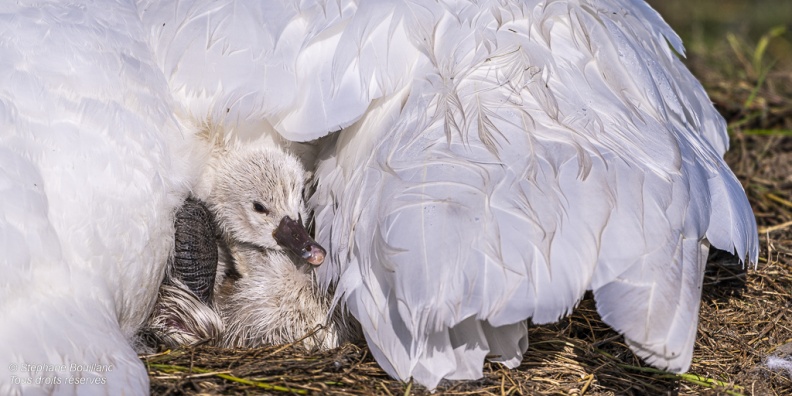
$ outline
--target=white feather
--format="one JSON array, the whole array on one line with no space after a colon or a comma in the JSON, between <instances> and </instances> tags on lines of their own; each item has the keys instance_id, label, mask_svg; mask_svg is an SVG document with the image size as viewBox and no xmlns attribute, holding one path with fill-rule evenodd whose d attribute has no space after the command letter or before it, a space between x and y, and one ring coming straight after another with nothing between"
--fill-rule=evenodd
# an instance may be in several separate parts
<instances>
[{"instance_id":1,"label":"white feather","mask_svg":"<svg viewBox=\"0 0 792 396\"><path fill-rule=\"evenodd\" d=\"M680 40L653 10L639 0L467 1L368 0L251 2L238 0L139 1L137 8L120 0L109 8L69 3L3 5L0 48L0 137L6 165L2 169L4 270L20 282L4 284L3 312L3 323L21 323L2 330L2 356L42 359L55 350L64 360L106 353L129 371L117 371L139 391L146 381L130 350L117 345L147 315L172 237L171 216L193 179L180 167L179 134L170 112L191 126L210 122L246 141L309 140L345 128L327 141L315 174L318 184L314 199L319 241L333 253L322 269L325 284L336 283L337 297L360 321L375 358L392 375L433 387L443 378L477 378L489 352L514 368L528 344L525 320L550 323L570 311L588 288L594 291L600 313L649 363L681 372L689 366L705 249L710 244L756 262L756 226L744 192L721 158L729 142L724 123L700 86L673 53L683 51ZM86 320L63 331L79 343L55 342L50 330L65 323L59 303ZM103 340L87 354L74 349L93 338ZM47 342L15 343L23 333ZM39 301L39 317L20 306ZM22 201L31 203L24 215L13 217ZM44 187L24 184L40 178Z\"/></svg>"},{"instance_id":2,"label":"white feather","mask_svg":"<svg viewBox=\"0 0 792 396\"><path fill-rule=\"evenodd\" d=\"M373 353L390 374L405 380L411 376L432 389L441 378L476 378L487 349L482 339L497 339L518 364L527 332L501 329L530 317L534 323L553 322L570 311L587 289L593 289L604 320L622 333L636 352L652 364L674 371L686 371L691 360L708 236L715 246L755 260L757 252L755 223L742 189L721 159L727 140L724 125L699 85L673 55L663 38L670 31L646 6L628 2L555 2L546 6L525 2L508 10L487 2L472 13L474 5L442 4L434 11L433 34L415 49L424 55L413 73L413 81L396 94L375 100L361 120L344 130L317 171L318 240L332 248L332 261L325 274L327 282L338 281L338 294L362 324ZM483 37L478 46L460 37ZM459 354L461 344L473 349Z\"/></svg>"},{"instance_id":3,"label":"white feather","mask_svg":"<svg viewBox=\"0 0 792 396\"><path fill-rule=\"evenodd\" d=\"M391 375L434 387L441 378L477 378L486 353L496 350L511 367L517 365L526 346L525 319L547 324L570 312L587 289L594 290L600 312L641 356L657 366L682 371L690 364L705 252L709 243L755 261L757 253L755 222L743 191L721 158L729 142L724 125L701 86L674 55L684 51L680 40L649 5L631 0L472 2L350 1L284 3L278 5L196 1L177 7L183 17L144 12L160 60L177 92L195 92L182 100L187 109L207 110L193 103L206 92L215 115L234 98L242 97L235 122L263 117L288 140L308 140L344 127L337 136L327 140L316 171L317 189L312 201L317 211L318 240L331 251L331 262L321 268L325 284L337 283L337 296L361 323L375 358ZM240 37L227 45L243 50L218 57L215 46L173 44L208 37ZM196 70L178 58L207 59L212 73L190 81ZM184 26L200 19L203 30L186 34L159 25ZM271 64L277 64L280 81L272 81ZM233 57L244 55L247 65L233 63ZM226 87L246 87L243 96ZM261 105L247 113L247 102Z\"/></svg>"},{"instance_id":4,"label":"white feather","mask_svg":"<svg viewBox=\"0 0 792 396\"><path fill-rule=\"evenodd\" d=\"M5 371L0 380L0 394L41 393L74 394L144 394L148 392L147 373L128 342L147 315L173 241L172 210L185 197L187 172L177 153L182 138L171 114L166 82L154 64L134 4L122 0L98 6L89 2L5 2L0 8L0 98L0 251L0 270L3 274L0 288L0 363ZM86 386L68 382L73 378L85 377ZM29 365L51 365L49 369L29 370ZM90 369L71 369L73 363Z\"/></svg>"}]
</instances>

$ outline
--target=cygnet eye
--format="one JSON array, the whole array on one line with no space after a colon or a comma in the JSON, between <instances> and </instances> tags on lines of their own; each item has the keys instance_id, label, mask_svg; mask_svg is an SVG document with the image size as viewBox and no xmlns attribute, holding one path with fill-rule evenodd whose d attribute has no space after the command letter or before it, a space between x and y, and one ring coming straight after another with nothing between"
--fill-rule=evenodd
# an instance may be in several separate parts
<instances>
[{"instance_id":1,"label":"cygnet eye","mask_svg":"<svg viewBox=\"0 0 792 396\"><path fill-rule=\"evenodd\" d=\"M258 202L254 202L253 205L254 210L259 213L266 214L270 213L269 212L262 204Z\"/></svg>"}]
</instances>

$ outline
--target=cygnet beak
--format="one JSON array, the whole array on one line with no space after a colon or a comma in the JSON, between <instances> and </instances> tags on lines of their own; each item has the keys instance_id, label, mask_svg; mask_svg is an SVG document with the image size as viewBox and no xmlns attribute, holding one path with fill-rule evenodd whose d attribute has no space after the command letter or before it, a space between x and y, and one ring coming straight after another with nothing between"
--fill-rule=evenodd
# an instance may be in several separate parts
<instances>
[{"instance_id":1,"label":"cygnet beak","mask_svg":"<svg viewBox=\"0 0 792 396\"><path fill-rule=\"evenodd\" d=\"M273 232L273 237L278 244L283 247L290 250L304 259L309 263L317 266L323 263L326 255L326 250L310 237L302 224L292 219L286 215L281 221L279 225Z\"/></svg>"}]
</instances>

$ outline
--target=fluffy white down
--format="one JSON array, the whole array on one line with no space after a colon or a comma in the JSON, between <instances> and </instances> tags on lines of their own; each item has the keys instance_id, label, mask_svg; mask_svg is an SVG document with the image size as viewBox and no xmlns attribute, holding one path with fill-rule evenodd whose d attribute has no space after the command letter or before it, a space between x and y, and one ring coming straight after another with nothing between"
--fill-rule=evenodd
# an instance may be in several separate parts
<instances>
[{"instance_id":1,"label":"fluffy white down","mask_svg":"<svg viewBox=\"0 0 792 396\"><path fill-rule=\"evenodd\" d=\"M331 348L339 345L346 328L330 308L332 299L315 281L315 267L279 244L274 237L283 217L300 220L309 218L304 198L306 174L297 158L278 149L264 149L244 147L235 147L226 151L215 166L213 188L206 201L216 220L222 237L222 250L215 286L215 305L225 324L225 332L216 344L228 347L257 347L268 344L287 344L305 338L301 344L307 348ZM268 209L266 213L259 213L252 208L253 201ZM237 276L226 277L226 268L232 265Z\"/></svg>"},{"instance_id":2,"label":"fluffy white down","mask_svg":"<svg viewBox=\"0 0 792 396\"><path fill-rule=\"evenodd\" d=\"M600 313L649 363L676 371L686 371L691 359L706 248L710 244L756 262L756 225L742 188L721 158L728 141L724 124L703 90L673 53L683 51L680 40L653 10L639 0L478 1L356 0L325 1L145 0L135 6L119 2L112 11L77 5L4 5L2 28L11 40L0 41L2 149L3 204L3 269L14 269L3 290L3 317L22 324L2 330L3 341L56 324L78 340L121 338L136 320L130 308L148 305L157 288L143 289L135 275L161 264L172 207L182 191L175 183L190 180L176 169L166 137L179 135L165 111L173 94L175 115L188 120L210 120L244 140L290 140L305 141L345 128L326 143L315 174L318 241L332 253L321 269L325 284L337 282L337 296L360 322L376 359L392 375L434 387L441 378L478 378L485 355L496 355L509 366L517 365L528 342L524 319L549 323L570 311L588 288L594 291ZM62 350L70 360L76 345L41 334L44 343L16 343L4 356ZM85 308L85 320L64 322L55 316L60 303L74 313ZM48 298L57 286L70 288L58 302ZM131 352L115 349L107 357L132 359ZM145 386L144 373L138 367L129 376ZM150 291L133 302L124 291ZM61 116L76 125L77 133L57 122ZM141 44L141 19L151 48ZM100 279L83 288L83 275ZM37 19L54 26L48 36ZM150 52L163 75L151 70ZM26 184L41 178L44 189Z\"/></svg>"},{"instance_id":3,"label":"fluffy white down","mask_svg":"<svg viewBox=\"0 0 792 396\"><path fill-rule=\"evenodd\" d=\"M359 338L353 321L337 310L331 310L332 296L315 280L315 266L278 241L275 235L298 232L296 228L280 229L286 217L299 220L309 218L304 197L304 190L307 174L297 158L278 149L246 146L216 147L207 174L201 177L210 190L205 198L206 210L212 212L211 220L201 213L201 204L196 201L187 202L177 215L175 259L169 265L154 312L142 330L142 342L147 346L165 345L170 348L207 342L228 348L251 348L271 344L300 343L303 347L330 349L351 338ZM214 296L204 294L205 290L197 288L200 300L183 280L189 279L196 286L204 276L214 277ZM215 260L216 273L206 272L206 260ZM219 252L219 257L204 258L208 251ZM216 229L206 229L208 221L214 221ZM211 304L202 303L203 298L211 298Z\"/></svg>"}]
</instances>

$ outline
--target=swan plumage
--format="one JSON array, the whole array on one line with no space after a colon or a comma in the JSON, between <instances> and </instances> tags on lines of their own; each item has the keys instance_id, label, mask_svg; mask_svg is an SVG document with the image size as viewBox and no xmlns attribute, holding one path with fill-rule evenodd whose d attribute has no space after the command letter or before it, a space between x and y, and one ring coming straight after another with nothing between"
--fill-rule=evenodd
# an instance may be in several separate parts
<instances>
[{"instance_id":1,"label":"swan plumage","mask_svg":"<svg viewBox=\"0 0 792 396\"><path fill-rule=\"evenodd\" d=\"M680 39L653 9L641 1L370 1L248 3L195 1L147 6L142 15L151 32L156 57L185 112L229 113L239 125L263 119L288 140L311 140L342 128L319 155L313 204L317 212L317 240L331 251L330 262L320 270L325 283L337 285L336 296L359 319L376 360L392 375L434 387L441 378L476 378L488 353L512 367L518 364L527 345L526 318L537 324L551 322L568 313L588 290L592 290L604 320L624 335L635 352L655 366L685 372L691 361L704 265L710 244L756 263L757 245L755 222L742 188L721 157L729 145L725 125L700 85L674 53L685 53ZM200 58L205 69L183 67Z\"/></svg>"},{"instance_id":2,"label":"swan plumage","mask_svg":"<svg viewBox=\"0 0 792 396\"><path fill-rule=\"evenodd\" d=\"M710 244L756 263L757 243L755 223L743 189L721 158L729 143L724 124L703 89L675 55L684 51L680 40L653 9L639 0L411 1L370 0L250 2L235 0L138 1L135 5L120 0L99 10L80 2L4 6L2 29L15 32L0 43L2 131L3 195L4 269L14 269L3 289L3 323L20 323L2 332L4 342L35 334L46 343L0 343L0 356L48 357L53 350L70 359L89 356L75 347L93 342L90 353L121 359L135 391L145 386L145 374L129 349L120 342L144 316L154 297L155 285L172 237L172 214L185 197L190 178L173 146L189 139L172 119L213 121L244 141L308 141L336 131L319 154L314 198L318 242L332 252L319 271L325 285L335 285L337 298L360 322L374 356L390 375L434 387L440 379L480 377L483 359L489 355L514 367L528 344L525 320L548 323L569 312L589 288L605 321L622 334L637 354L656 366L684 372L690 364L706 249ZM57 341L44 331L56 325L76 341ZM90 323L71 323L56 309L61 306ZM59 285L73 301L48 298ZM47 310L30 316L32 303Z\"/></svg>"},{"instance_id":3,"label":"swan plumage","mask_svg":"<svg viewBox=\"0 0 792 396\"><path fill-rule=\"evenodd\" d=\"M150 292L160 283L173 240L172 213L187 194L191 174L185 160L189 147L173 114L167 82L152 57L135 5L127 0L101 5L80 1L13 2L0 5L0 145L0 270L3 274L0 283L0 362L5 373L0 378L0 394L76 393L141 394L148 392L147 373L129 342L149 312L156 296ZM68 380L77 377L99 384L69 385ZM60 377L61 384L34 382L39 378ZM52 369L31 372L26 365L51 365ZM108 370L70 370L71 364Z\"/></svg>"}]
</instances>

